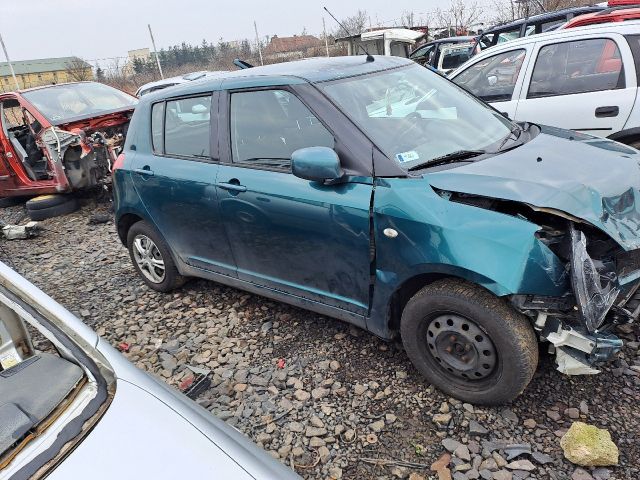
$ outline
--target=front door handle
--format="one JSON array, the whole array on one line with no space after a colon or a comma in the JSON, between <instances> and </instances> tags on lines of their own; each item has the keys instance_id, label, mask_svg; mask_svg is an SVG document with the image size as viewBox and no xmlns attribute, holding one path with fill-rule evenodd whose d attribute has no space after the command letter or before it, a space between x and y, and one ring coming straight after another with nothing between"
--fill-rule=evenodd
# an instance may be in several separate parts
<instances>
[{"instance_id":1,"label":"front door handle","mask_svg":"<svg viewBox=\"0 0 640 480\"><path fill-rule=\"evenodd\" d=\"M619 113L619 107L617 106L604 106L600 107L595 108L595 116L599 118L614 117L616 117Z\"/></svg>"},{"instance_id":2,"label":"front door handle","mask_svg":"<svg viewBox=\"0 0 640 480\"><path fill-rule=\"evenodd\" d=\"M233 192L244 192L247 190L246 186L240 185L238 181L234 179L229 182L224 182L216 184L216 186L222 189Z\"/></svg>"},{"instance_id":3,"label":"front door handle","mask_svg":"<svg viewBox=\"0 0 640 480\"><path fill-rule=\"evenodd\" d=\"M136 169L134 169L134 172L140 175L147 176L152 176L155 174L154 173L150 168L148 165L142 168Z\"/></svg>"}]
</instances>

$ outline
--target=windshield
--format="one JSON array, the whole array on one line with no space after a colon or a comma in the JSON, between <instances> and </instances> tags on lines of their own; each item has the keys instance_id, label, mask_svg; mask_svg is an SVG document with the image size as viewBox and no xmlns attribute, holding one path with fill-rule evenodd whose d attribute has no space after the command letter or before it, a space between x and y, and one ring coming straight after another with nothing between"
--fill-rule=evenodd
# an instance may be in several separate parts
<instances>
[{"instance_id":1,"label":"windshield","mask_svg":"<svg viewBox=\"0 0 640 480\"><path fill-rule=\"evenodd\" d=\"M369 137L388 157L396 160L408 169L443 156L464 150L490 150L499 146L514 126L506 118L446 79L418 65L357 77L339 80L319 85L323 90Z\"/></svg>"},{"instance_id":2,"label":"windshield","mask_svg":"<svg viewBox=\"0 0 640 480\"><path fill-rule=\"evenodd\" d=\"M58 124L79 117L87 118L111 111L128 108L133 108L136 102L135 98L114 88L100 83L86 82L87 83L66 84L24 92L23 96L37 108L51 123Z\"/></svg>"}]
</instances>

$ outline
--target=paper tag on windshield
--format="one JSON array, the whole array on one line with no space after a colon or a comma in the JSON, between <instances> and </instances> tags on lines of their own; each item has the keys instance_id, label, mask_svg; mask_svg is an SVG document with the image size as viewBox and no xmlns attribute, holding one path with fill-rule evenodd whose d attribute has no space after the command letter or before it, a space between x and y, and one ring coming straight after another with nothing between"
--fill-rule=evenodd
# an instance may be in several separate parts
<instances>
[{"instance_id":1,"label":"paper tag on windshield","mask_svg":"<svg viewBox=\"0 0 640 480\"><path fill-rule=\"evenodd\" d=\"M407 151L409 152L405 152L396 154L396 157L398 161L402 163L414 161L419 159L419 154L415 151Z\"/></svg>"}]
</instances>

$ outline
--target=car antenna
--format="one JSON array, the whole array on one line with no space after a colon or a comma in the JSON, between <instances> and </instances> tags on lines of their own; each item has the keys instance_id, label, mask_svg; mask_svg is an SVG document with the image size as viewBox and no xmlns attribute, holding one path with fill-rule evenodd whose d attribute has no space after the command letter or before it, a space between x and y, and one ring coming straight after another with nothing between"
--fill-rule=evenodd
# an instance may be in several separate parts
<instances>
[{"instance_id":1,"label":"car antenna","mask_svg":"<svg viewBox=\"0 0 640 480\"><path fill-rule=\"evenodd\" d=\"M252 68L255 66L245 61L238 58L237 58L233 60L233 64L240 69L245 69Z\"/></svg>"},{"instance_id":2,"label":"car antenna","mask_svg":"<svg viewBox=\"0 0 640 480\"><path fill-rule=\"evenodd\" d=\"M345 26L324 6L323 8L338 24L347 34L349 36L353 36ZM357 45L361 48L366 55L366 60L367 62L371 62L375 61L375 58L371 55L369 53L365 47L359 42Z\"/></svg>"}]
</instances>

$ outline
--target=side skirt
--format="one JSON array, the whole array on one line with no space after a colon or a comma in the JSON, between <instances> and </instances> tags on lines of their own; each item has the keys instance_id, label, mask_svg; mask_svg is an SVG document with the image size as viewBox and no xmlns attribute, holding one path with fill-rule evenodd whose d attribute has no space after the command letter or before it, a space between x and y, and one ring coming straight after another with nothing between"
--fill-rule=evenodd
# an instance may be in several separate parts
<instances>
[{"instance_id":1,"label":"side skirt","mask_svg":"<svg viewBox=\"0 0 640 480\"><path fill-rule=\"evenodd\" d=\"M366 318L362 315L346 311L342 309L310 300L285 292L258 285L236 278L188 265L180 262L180 272L182 275L207 279L228 286L242 290L278 301L323 315L347 322L363 329L367 330L366 323Z\"/></svg>"}]
</instances>

